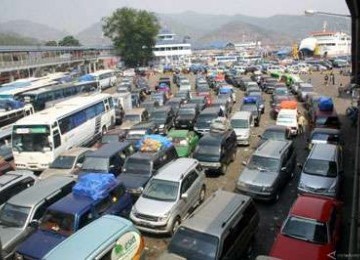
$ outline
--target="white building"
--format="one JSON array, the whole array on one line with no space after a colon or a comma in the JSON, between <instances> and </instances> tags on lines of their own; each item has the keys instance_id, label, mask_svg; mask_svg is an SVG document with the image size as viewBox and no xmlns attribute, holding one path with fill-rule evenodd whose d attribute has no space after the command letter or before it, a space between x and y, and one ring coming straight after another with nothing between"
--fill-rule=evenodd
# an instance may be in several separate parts
<instances>
[{"instance_id":1,"label":"white building","mask_svg":"<svg viewBox=\"0 0 360 260\"><path fill-rule=\"evenodd\" d=\"M155 64L167 65L171 64L173 65L190 64L192 52L190 43L186 43L187 37L182 38L175 36L177 35L166 30L164 30L156 37L158 37L157 41L154 47L153 51L155 58Z\"/></svg>"}]
</instances>

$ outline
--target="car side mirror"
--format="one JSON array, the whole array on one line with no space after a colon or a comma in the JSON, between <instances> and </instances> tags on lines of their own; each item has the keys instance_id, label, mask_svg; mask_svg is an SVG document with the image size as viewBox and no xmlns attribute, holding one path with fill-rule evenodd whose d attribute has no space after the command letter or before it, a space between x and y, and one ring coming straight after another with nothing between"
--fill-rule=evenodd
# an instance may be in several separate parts
<instances>
[{"instance_id":1,"label":"car side mirror","mask_svg":"<svg viewBox=\"0 0 360 260\"><path fill-rule=\"evenodd\" d=\"M301 163L297 163L297 167L301 169L303 168L303 165Z\"/></svg>"},{"instance_id":2,"label":"car side mirror","mask_svg":"<svg viewBox=\"0 0 360 260\"><path fill-rule=\"evenodd\" d=\"M287 170L287 168L286 167L282 167L281 170L282 172L286 172Z\"/></svg>"},{"instance_id":3,"label":"car side mirror","mask_svg":"<svg viewBox=\"0 0 360 260\"><path fill-rule=\"evenodd\" d=\"M242 161L242 165L245 166L247 165L247 162L246 161Z\"/></svg>"},{"instance_id":4,"label":"car side mirror","mask_svg":"<svg viewBox=\"0 0 360 260\"><path fill-rule=\"evenodd\" d=\"M77 168L81 168L82 167L82 163L76 163L75 167Z\"/></svg>"},{"instance_id":5,"label":"car side mirror","mask_svg":"<svg viewBox=\"0 0 360 260\"><path fill-rule=\"evenodd\" d=\"M35 220L33 220L27 225L31 228L36 229L38 228L40 223L39 220L33 219Z\"/></svg>"},{"instance_id":6,"label":"car side mirror","mask_svg":"<svg viewBox=\"0 0 360 260\"><path fill-rule=\"evenodd\" d=\"M186 200L188 199L188 194L187 193L183 193L181 196L181 199Z\"/></svg>"}]
</instances>

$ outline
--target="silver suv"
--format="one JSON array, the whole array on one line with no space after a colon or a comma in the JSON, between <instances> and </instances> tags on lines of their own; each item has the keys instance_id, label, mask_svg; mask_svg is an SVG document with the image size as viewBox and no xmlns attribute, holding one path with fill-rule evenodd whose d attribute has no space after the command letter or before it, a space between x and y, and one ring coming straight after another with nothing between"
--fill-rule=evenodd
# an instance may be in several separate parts
<instances>
[{"instance_id":1,"label":"silver suv","mask_svg":"<svg viewBox=\"0 0 360 260\"><path fill-rule=\"evenodd\" d=\"M205 182L205 174L197 160L189 158L180 158L168 164L159 170L158 174L153 177L147 184L142 194L136 202L131 211L130 217L133 222L140 230L151 233L168 233L173 234L184 219L188 217L190 212L198 205L204 201L206 189Z\"/></svg>"},{"instance_id":2,"label":"silver suv","mask_svg":"<svg viewBox=\"0 0 360 260\"><path fill-rule=\"evenodd\" d=\"M259 147L257 149L251 157L245 168L240 175L238 179L236 189L242 193L249 195L255 199L278 201L280 194L280 188L286 184L286 182L294 176L296 162L296 158L292 141L268 140Z\"/></svg>"},{"instance_id":3,"label":"silver suv","mask_svg":"<svg viewBox=\"0 0 360 260\"><path fill-rule=\"evenodd\" d=\"M341 178L342 178L343 169L342 162L342 155L341 150L338 145L328 144L314 144L304 165L302 168L302 170L298 187L298 193L308 193L332 197L336 197L339 195Z\"/></svg>"}]
</instances>

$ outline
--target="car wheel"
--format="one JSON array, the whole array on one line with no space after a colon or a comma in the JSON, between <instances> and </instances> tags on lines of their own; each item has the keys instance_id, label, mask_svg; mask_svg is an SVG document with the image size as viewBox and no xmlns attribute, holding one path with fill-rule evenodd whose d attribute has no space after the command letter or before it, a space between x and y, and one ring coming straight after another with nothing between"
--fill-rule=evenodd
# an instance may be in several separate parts
<instances>
[{"instance_id":1,"label":"car wheel","mask_svg":"<svg viewBox=\"0 0 360 260\"><path fill-rule=\"evenodd\" d=\"M200 192L199 199L199 205L203 203L205 199L206 193L206 188L207 187L203 186Z\"/></svg>"},{"instance_id":2,"label":"car wheel","mask_svg":"<svg viewBox=\"0 0 360 260\"><path fill-rule=\"evenodd\" d=\"M225 175L227 170L228 165L224 163L222 165L221 163L220 172L222 175Z\"/></svg>"},{"instance_id":3,"label":"car wheel","mask_svg":"<svg viewBox=\"0 0 360 260\"><path fill-rule=\"evenodd\" d=\"M177 216L172 225L171 231L171 235L175 235L174 234L177 230L179 227L181 223L180 218L181 217Z\"/></svg>"},{"instance_id":4,"label":"car wheel","mask_svg":"<svg viewBox=\"0 0 360 260\"><path fill-rule=\"evenodd\" d=\"M106 134L107 130L106 126L103 126L102 129L101 135L104 136L102 135Z\"/></svg>"}]
</instances>

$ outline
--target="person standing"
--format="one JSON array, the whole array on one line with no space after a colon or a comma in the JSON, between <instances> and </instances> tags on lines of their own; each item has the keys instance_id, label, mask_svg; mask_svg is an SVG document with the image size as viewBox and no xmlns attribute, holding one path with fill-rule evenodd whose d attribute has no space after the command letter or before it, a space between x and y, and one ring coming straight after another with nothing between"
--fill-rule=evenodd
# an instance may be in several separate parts
<instances>
[{"instance_id":1,"label":"person standing","mask_svg":"<svg viewBox=\"0 0 360 260\"><path fill-rule=\"evenodd\" d=\"M324 85L327 86L328 84L329 77L328 74L325 74L324 79Z\"/></svg>"},{"instance_id":2,"label":"person standing","mask_svg":"<svg viewBox=\"0 0 360 260\"><path fill-rule=\"evenodd\" d=\"M331 71L332 75L332 85L335 85L335 74L332 72Z\"/></svg>"},{"instance_id":3,"label":"person standing","mask_svg":"<svg viewBox=\"0 0 360 260\"><path fill-rule=\"evenodd\" d=\"M299 111L298 118L298 134L300 134L300 135L305 133L306 131L306 124L307 124L305 116L301 113Z\"/></svg>"}]
</instances>

